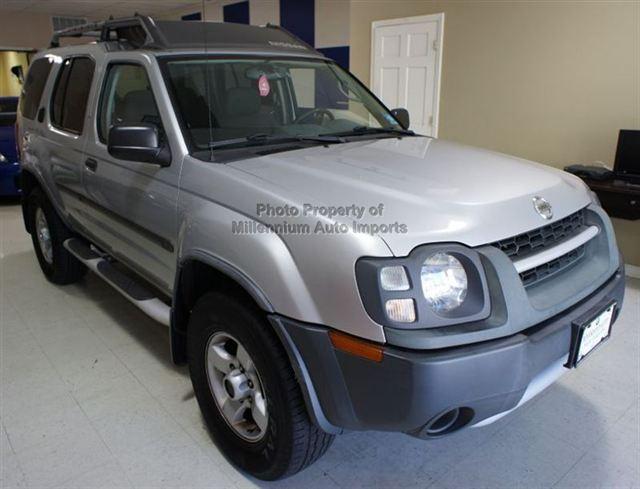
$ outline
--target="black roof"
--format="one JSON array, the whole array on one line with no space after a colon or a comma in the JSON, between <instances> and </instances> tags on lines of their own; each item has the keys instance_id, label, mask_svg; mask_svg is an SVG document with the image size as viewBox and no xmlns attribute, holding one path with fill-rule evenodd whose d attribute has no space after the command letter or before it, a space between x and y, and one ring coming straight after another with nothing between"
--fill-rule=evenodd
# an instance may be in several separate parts
<instances>
[{"instance_id":1,"label":"black roof","mask_svg":"<svg viewBox=\"0 0 640 489\"><path fill-rule=\"evenodd\" d=\"M237 48L249 50L273 50L295 52L304 55L322 55L303 41L281 27L270 25L262 27L231 23L186 21L156 21L150 17L137 15L129 18L113 19L85 24L54 32L51 42L51 47L58 47L61 37L92 37L101 42L119 41L124 49L156 49L160 50L171 49L222 49Z\"/></svg>"}]
</instances>

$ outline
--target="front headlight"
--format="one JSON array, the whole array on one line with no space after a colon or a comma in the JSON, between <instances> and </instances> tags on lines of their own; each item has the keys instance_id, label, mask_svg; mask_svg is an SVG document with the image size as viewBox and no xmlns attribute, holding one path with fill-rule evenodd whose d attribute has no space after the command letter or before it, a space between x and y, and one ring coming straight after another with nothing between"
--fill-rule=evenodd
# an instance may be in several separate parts
<instances>
[{"instance_id":1,"label":"front headlight","mask_svg":"<svg viewBox=\"0 0 640 489\"><path fill-rule=\"evenodd\" d=\"M478 251L457 243L427 244L416 248L406 257L383 258L363 257L356 262L355 272L360 295L364 306L370 317L380 325L403 329L435 328L485 320L491 312L491 302L485 269Z\"/></svg>"},{"instance_id":2,"label":"front headlight","mask_svg":"<svg viewBox=\"0 0 640 489\"><path fill-rule=\"evenodd\" d=\"M439 252L429 256L423 263L420 274L423 294L432 310L439 314L451 311L461 306L466 298L468 289L468 278L462 263L455 257L447 253Z\"/></svg>"},{"instance_id":3,"label":"front headlight","mask_svg":"<svg viewBox=\"0 0 640 489\"><path fill-rule=\"evenodd\" d=\"M1 152L0 154L0 163L4 163L8 160L7 159Z\"/></svg>"}]
</instances>

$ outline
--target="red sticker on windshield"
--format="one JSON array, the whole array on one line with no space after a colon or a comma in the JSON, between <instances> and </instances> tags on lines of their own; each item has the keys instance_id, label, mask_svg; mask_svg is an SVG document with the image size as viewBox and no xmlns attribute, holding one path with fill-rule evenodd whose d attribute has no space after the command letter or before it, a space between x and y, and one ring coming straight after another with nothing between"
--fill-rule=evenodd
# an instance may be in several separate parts
<instances>
[{"instance_id":1,"label":"red sticker on windshield","mask_svg":"<svg viewBox=\"0 0 640 489\"><path fill-rule=\"evenodd\" d=\"M269 82L265 74L261 75L258 81L259 94L263 97L267 96L270 92L270 87Z\"/></svg>"}]
</instances>

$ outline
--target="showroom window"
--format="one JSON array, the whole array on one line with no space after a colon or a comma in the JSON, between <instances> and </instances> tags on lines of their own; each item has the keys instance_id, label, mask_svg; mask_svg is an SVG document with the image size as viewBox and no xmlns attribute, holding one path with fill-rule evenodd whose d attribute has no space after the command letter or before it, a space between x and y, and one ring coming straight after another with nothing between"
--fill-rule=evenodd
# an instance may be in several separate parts
<instances>
[{"instance_id":1,"label":"showroom window","mask_svg":"<svg viewBox=\"0 0 640 489\"><path fill-rule=\"evenodd\" d=\"M29 119L34 119L37 113L41 97L52 66L52 61L48 58L41 58L33 62L28 72L21 95L20 110L23 116Z\"/></svg>"},{"instance_id":2,"label":"showroom window","mask_svg":"<svg viewBox=\"0 0 640 489\"><path fill-rule=\"evenodd\" d=\"M101 141L105 144L110 128L115 125L136 125L142 123L148 123L155 124L161 130L161 121L146 71L143 66L132 64L114 64L109 68L100 103L100 108L98 116L98 133Z\"/></svg>"},{"instance_id":3,"label":"showroom window","mask_svg":"<svg viewBox=\"0 0 640 489\"><path fill-rule=\"evenodd\" d=\"M93 60L85 57L78 57L65 60L60 70L53 97L52 103L51 118L53 125L66 131L78 134L82 134L85 113L95 66Z\"/></svg>"}]
</instances>

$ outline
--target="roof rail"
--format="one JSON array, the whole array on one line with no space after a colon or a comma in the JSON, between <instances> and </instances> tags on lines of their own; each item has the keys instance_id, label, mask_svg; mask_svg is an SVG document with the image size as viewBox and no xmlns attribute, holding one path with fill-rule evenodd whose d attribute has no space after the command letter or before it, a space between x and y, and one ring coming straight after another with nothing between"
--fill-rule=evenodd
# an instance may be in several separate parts
<instances>
[{"instance_id":1,"label":"roof rail","mask_svg":"<svg viewBox=\"0 0 640 489\"><path fill-rule=\"evenodd\" d=\"M94 37L102 42L116 40L127 40L138 47L157 48L162 48L167 46L162 35L151 17L136 14L132 17L116 19L112 18L108 20L99 22L92 22L72 27L54 32L51 40L50 47L60 47L60 39L66 37ZM116 38L112 38L112 33L116 33Z\"/></svg>"},{"instance_id":2,"label":"roof rail","mask_svg":"<svg viewBox=\"0 0 640 489\"><path fill-rule=\"evenodd\" d=\"M240 24L217 22L188 22L169 20L156 21L150 17L137 14L131 17L87 23L55 32L52 36L50 46L54 48L60 46L60 39L70 37L89 37L98 42L106 43L109 50L149 49L156 50L200 50L211 47L226 50L235 50L250 52L275 52L290 55L295 54L310 55L316 57L324 57L324 55L282 27L271 25L267 28Z\"/></svg>"}]
</instances>

